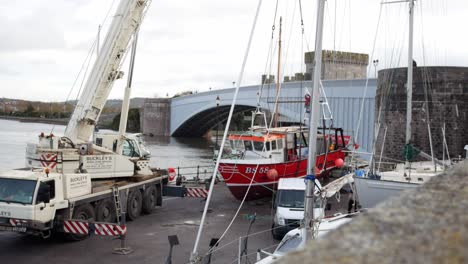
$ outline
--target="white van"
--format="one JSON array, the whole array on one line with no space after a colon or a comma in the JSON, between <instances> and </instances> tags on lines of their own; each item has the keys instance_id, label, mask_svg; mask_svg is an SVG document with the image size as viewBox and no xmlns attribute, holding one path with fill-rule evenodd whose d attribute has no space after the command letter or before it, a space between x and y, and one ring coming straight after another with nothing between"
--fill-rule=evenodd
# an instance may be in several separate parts
<instances>
[{"instance_id":1,"label":"white van","mask_svg":"<svg viewBox=\"0 0 468 264\"><path fill-rule=\"evenodd\" d=\"M298 227L304 217L304 203L306 184L304 178L281 178L279 181L275 199L273 204L274 214L274 218L272 228L272 234L274 239L281 240L284 235L291 230ZM322 218L324 215L324 206L320 204L315 204L314 209L314 218ZM321 188L320 183L316 178L315 182L317 187Z\"/></svg>"}]
</instances>

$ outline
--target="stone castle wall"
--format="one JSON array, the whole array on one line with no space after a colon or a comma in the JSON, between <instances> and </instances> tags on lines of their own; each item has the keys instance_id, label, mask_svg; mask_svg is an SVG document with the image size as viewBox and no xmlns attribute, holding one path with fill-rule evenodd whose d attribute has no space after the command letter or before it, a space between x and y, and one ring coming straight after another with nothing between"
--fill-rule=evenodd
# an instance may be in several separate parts
<instances>
[{"instance_id":1,"label":"stone castle wall","mask_svg":"<svg viewBox=\"0 0 468 264\"><path fill-rule=\"evenodd\" d=\"M367 78L367 68L369 56L365 54L338 51L322 50L322 66L321 79L324 80L351 79L363 79ZM306 74L313 76L314 67L313 63L315 55L315 52L305 52Z\"/></svg>"}]
</instances>

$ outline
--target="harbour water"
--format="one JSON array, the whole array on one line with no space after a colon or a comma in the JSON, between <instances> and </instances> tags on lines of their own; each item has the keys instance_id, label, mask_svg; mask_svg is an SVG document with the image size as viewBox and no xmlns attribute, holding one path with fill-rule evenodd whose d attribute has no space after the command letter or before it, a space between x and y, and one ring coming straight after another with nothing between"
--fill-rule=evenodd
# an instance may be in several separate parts
<instances>
[{"instance_id":1,"label":"harbour water","mask_svg":"<svg viewBox=\"0 0 468 264\"><path fill-rule=\"evenodd\" d=\"M151 166L161 168L176 167L194 167L199 166L203 167L212 165L213 151L213 146L214 142L206 138L184 138L162 137L145 137L146 142L151 154ZM17 121L5 120L0 120L0 170L6 170L24 167L25 157L25 150L27 142L37 142L38 135L42 132L46 134L52 133L59 136L64 134L65 126L39 123L25 123ZM201 175L205 172L201 169Z\"/></svg>"}]
</instances>

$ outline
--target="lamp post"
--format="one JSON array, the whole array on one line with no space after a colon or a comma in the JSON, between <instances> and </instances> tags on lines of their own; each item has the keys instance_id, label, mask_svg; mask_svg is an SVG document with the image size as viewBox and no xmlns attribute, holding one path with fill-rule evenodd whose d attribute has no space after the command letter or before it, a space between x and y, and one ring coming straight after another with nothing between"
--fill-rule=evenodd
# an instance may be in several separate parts
<instances>
[{"instance_id":1,"label":"lamp post","mask_svg":"<svg viewBox=\"0 0 468 264\"><path fill-rule=\"evenodd\" d=\"M216 119L217 124L216 127L216 135L215 146L215 150L219 148L217 146L218 142L218 135L219 125L218 114L219 116L218 110L220 103L220 101L219 94L216 98L216 116L217 114Z\"/></svg>"},{"instance_id":2,"label":"lamp post","mask_svg":"<svg viewBox=\"0 0 468 264\"><path fill-rule=\"evenodd\" d=\"M377 78L376 67L378 66L379 60L377 59L375 60L373 60L374 70L375 77Z\"/></svg>"}]
</instances>

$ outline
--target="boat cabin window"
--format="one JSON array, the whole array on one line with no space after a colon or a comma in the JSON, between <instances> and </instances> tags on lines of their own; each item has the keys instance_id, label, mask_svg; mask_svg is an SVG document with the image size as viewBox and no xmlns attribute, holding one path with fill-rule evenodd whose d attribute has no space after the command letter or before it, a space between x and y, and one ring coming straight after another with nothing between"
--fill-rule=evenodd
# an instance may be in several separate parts
<instances>
[{"instance_id":1,"label":"boat cabin window","mask_svg":"<svg viewBox=\"0 0 468 264\"><path fill-rule=\"evenodd\" d=\"M270 146L270 142L265 142L266 149L265 147L266 152L267 151L270 151L271 150Z\"/></svg>"},{"instance_id":2,"label":"boat cabin window","mask_svg":"<svg viewBox=\"0 0 468 264\"><path fill-rule=\"evenodd\" d=\"M230 140L231 148L231 149L236 150L243 150L245 149L244 145L244 141L240 140Z\"/></svg>"},{"instance_id":3,"label":"boat cabin window","mask_svg":"<svg viewBox=\"0 0 468 264\"><path fill-rule=\"evenodd\" d=\"M254 148L257 151L263 151L264 145L264 143L262 142L255 141L253 142Z\"/></svg>"},{"instance_id":4,"label":"boat cabin window","mask_svg":"<svg viewBox=\"0 0 468 264\"><path fill-rule=\"evenodd\" d=\"M33 196L36 186L36 181L32 180L14 179L4 178L0 178L0 202L9 202L25 204L32 204Z\"/></svg>"},{"instance_id":5,"label":"boat cabin window","mask_svg":"<svg viewBox=\"0 0 468 264\"><path fill-rule=\"evenodd\" d=\"M281 139L278 139L277 142L277 146L279 150L283 149L283 143Z\"/></svg>"},{"instance_id":6,"label":"boat cabin window","mask_svg":"<svg viewBox=\"0 0 468 264\"><path fill-rule=\"evenodd\" d=\"M273 140L271 143L271 150L276 150L277 149L276 145L277 147L276 140Z\"/></svg>"},{"instance_id":7,"label":"boat cabin window","mask_svg":"<svg viewBox=\"0 0 468 264\"><path fill-rule=\"evenodd\" d=\"M253 150L252 143L251 141L244 141L245 150Z\"/></svg>"}]
</instances>

